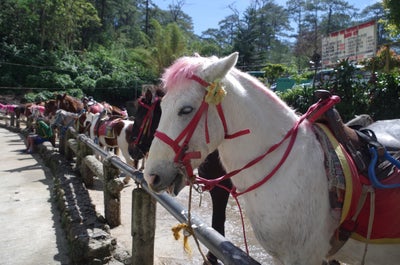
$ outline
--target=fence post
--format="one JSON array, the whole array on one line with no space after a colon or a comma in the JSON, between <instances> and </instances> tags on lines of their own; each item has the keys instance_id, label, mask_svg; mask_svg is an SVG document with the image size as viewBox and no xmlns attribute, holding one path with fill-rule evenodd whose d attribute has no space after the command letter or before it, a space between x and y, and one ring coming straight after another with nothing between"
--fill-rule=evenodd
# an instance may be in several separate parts
<instances>
[{"instance_id":1,"label":"fence post","mask_svg":"<svg viewBox=\"0 0 400 265\"><path fill-rule=\"evenodd\" d=\"M15 121L15 114L13 113L11 113L10 120L10 126L14 127Z\"/></svg>"},{"instance_id":2,"label":"fence post","mask_svg":"<svg viewBox=\"0 0 400 265\"><path fill-rule=\"evenodd\" d=\"M131 224L132 246L132 265L153 265L154 261L154 241L155 237L156 215L156 202L151 195L141 188L137 188L132 190L132 217Z\"/></svg>"},{"instance_id":3,"label":"fence post","mask_svg":"<svg viewBox=\"0 0 400 265\"><path fill-rule=\"evenodd\" d=\"M111 162L111 159L115 159L115 157L109 157L103 160L103 183L104 201L105 217L107 221L111 228L115 227L121 224L121 196L120 192L124 187L124 183L123 185L122 181L118 179L119 169L114 166Z\"/></svg>"},{"instance_id":4,"label":"fence post","mask_svg":"<svg viewBox=\"0 0 400 265\"><path fill-rule=\"evenodd\" d=\"M62 150L64 155L68 161L72 160L74 156L75 156L79 155L75 153L74 152L69 146L69 139L75 139L75 136L73 132L69 129L67 129L64 137L60 138L60 144L59 142L60 148L60 154ZM62 148L61 149L61 144L64 147Z\"/></svg>"},{"instance_id":5,"label":"fence post","mask_svg":"<svg viewBox=\"0 0 400 265\"><path fill-rule=\"evenodd\" d=\"M68 129L64 131L60 130L61 127L58 127L59 145L59 153L63 155L67 154L66 153L65 151L66 149L67 135L69 134Z\"/></svg>"},{"instance_id":6,"label":"fence post","mask_svg":"<svg viewBox=\"0 0 400 265\"><path fill-rule=\"evenodd\" d=\"M77 138L78 148L77 147L76 162L76 168L78 168L83 181L88 187L93 186L94 180L94 175L84 162L82 162L83 158L88 155L93 155L93 151L90 147L86 145L86 143L82 141Z\"/></svg>"}]
</instances>

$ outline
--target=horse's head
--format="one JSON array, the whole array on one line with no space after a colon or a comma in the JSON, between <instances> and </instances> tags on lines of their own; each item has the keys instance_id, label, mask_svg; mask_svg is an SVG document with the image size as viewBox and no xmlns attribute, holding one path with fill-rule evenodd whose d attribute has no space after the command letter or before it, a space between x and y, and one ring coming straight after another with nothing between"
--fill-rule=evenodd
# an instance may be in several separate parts
<instances>
[{"instance_id":1,"label":"horse's head","mask_svg":"<svg viewBox=\"0 0 400 265\"><path fill-rule=\"evenodd\" d=\"M187 182L187 177L193 175L193 168L197 168L209 153L215 150L225 137L225 121L221 116L221 112L217 106L222 100L225 94L224 86L233 85L233 75L226 76L235 65L238 57L238 53L234 53L222 59L214 57L210 58L196 57L182 57L166 70L163 76L163 83L166 93L161 103L162 114L157 132L149 150L149 154L144 173L145 178L150 187L157 192L165 190L177 195Z\"/></svg>"},{"instance_id":2,"label":"horse's head","mask_svg":"<svg viewBox=\"0 0 400 265\"><path fill-rule=\"evenodd\" d=\"M78 99L68 95L66 93L62 95L56 95L56 105L58 109L63 109L67 111L77 113L83 110L84 108L84 106L81 100Z\"/></svg>"},{"instance_id":3,"label":"horse's head","mask_svg":"<svg viewBox=\"0 0 400 265\"><path fill-rule=\"evenodd\" d=\"M44 116L52 117L52 116L56 115L57 107L57 105L56 100L52 99L53 100L47 100L45 103L44 108L45 106Z\"/></svg>"},{"instance_id":4,"label":"horse's head","mask_svg":"<svg viewBox=\"0 0 400 265\"><path fill-rule=\"evenodd\" d=\"M158 126L161 115L161 108L160 106L161 98L164 94L162 90L158 90L155 95L148 89L143 97L139 98L138 103L138 107L132 127L131 135L129 140L129 145L128 150L131 157L136 160L142 159L146 155L150 148L151 143L154 137L154 134Z\"/></svg>"}]
</instances>

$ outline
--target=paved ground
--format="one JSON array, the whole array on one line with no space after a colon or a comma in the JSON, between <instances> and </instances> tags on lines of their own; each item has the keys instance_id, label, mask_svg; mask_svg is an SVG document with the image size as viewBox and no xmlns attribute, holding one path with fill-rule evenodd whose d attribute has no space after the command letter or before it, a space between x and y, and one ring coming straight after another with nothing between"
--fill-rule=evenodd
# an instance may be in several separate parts
<instances>
[{"instance_id":1,"label":"paved ground","mask_svg":"<svg viewBox=\"0 0 400 265\"><path fill-rule=\"evenodd\" d=\"M59 214L51 199L52 181L50 171L45 168L38 155L23 154L19 151L25 149L25 145L21 136L6 129L0 128L0 223L0 265L49 265L60 264L65 265L70 264L66 248L66 241L58 218Z\"/></svg>"}]
</instances>

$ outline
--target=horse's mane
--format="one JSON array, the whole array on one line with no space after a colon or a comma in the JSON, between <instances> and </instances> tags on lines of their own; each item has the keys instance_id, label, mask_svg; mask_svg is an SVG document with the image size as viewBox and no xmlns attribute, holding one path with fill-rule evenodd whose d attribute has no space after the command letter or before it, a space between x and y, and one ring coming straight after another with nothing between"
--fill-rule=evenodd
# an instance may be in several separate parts
<instances>
[{"instance_id":1,"label":"horse's mane","mask_svg":"<svg viewBox=\"0 0 400 265\"><path fill-rule=\"evenodd\" d=\"M176 61L168 68L167 68L162 76L163 87L169 90L175 87L179 83L187 82L190 80L186 78L198 70L206 65L210 64L216 57L181 57Z\"/></svg>"}]
</instances>

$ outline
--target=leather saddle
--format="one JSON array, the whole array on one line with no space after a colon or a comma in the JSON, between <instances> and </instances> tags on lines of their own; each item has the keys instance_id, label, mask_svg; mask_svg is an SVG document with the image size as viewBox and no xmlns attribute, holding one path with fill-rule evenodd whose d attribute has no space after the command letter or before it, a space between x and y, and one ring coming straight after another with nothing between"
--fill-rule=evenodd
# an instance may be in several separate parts
<instances>
[{"instance_id":1,"label":"leather saddle","mask_svg":"<svg viewBox=\"0 0 400 265\"><path fill-rule=\"evenodd\" d=\"M379 121L373 123L365 127L358 129L354 129L344 124L338 111L333 107L325 112L317 121L327 124L330 128L339 142L342 144L353 159L357 167L359 172L368 177L368 167L371 160L371 157L369 149L372 146L376 148L379 158L383 157L385 150L394 156L395 160L400 158L400 119ZM380 179L387 177L388 175L387 169L389 165L382 158L376 165L380 168L385 168L385 170L377 170L377 177ZM324 90L315 90L315 96L320 99L323 100L331 97L331 92Z\"/></svg>"}]
</instances>

